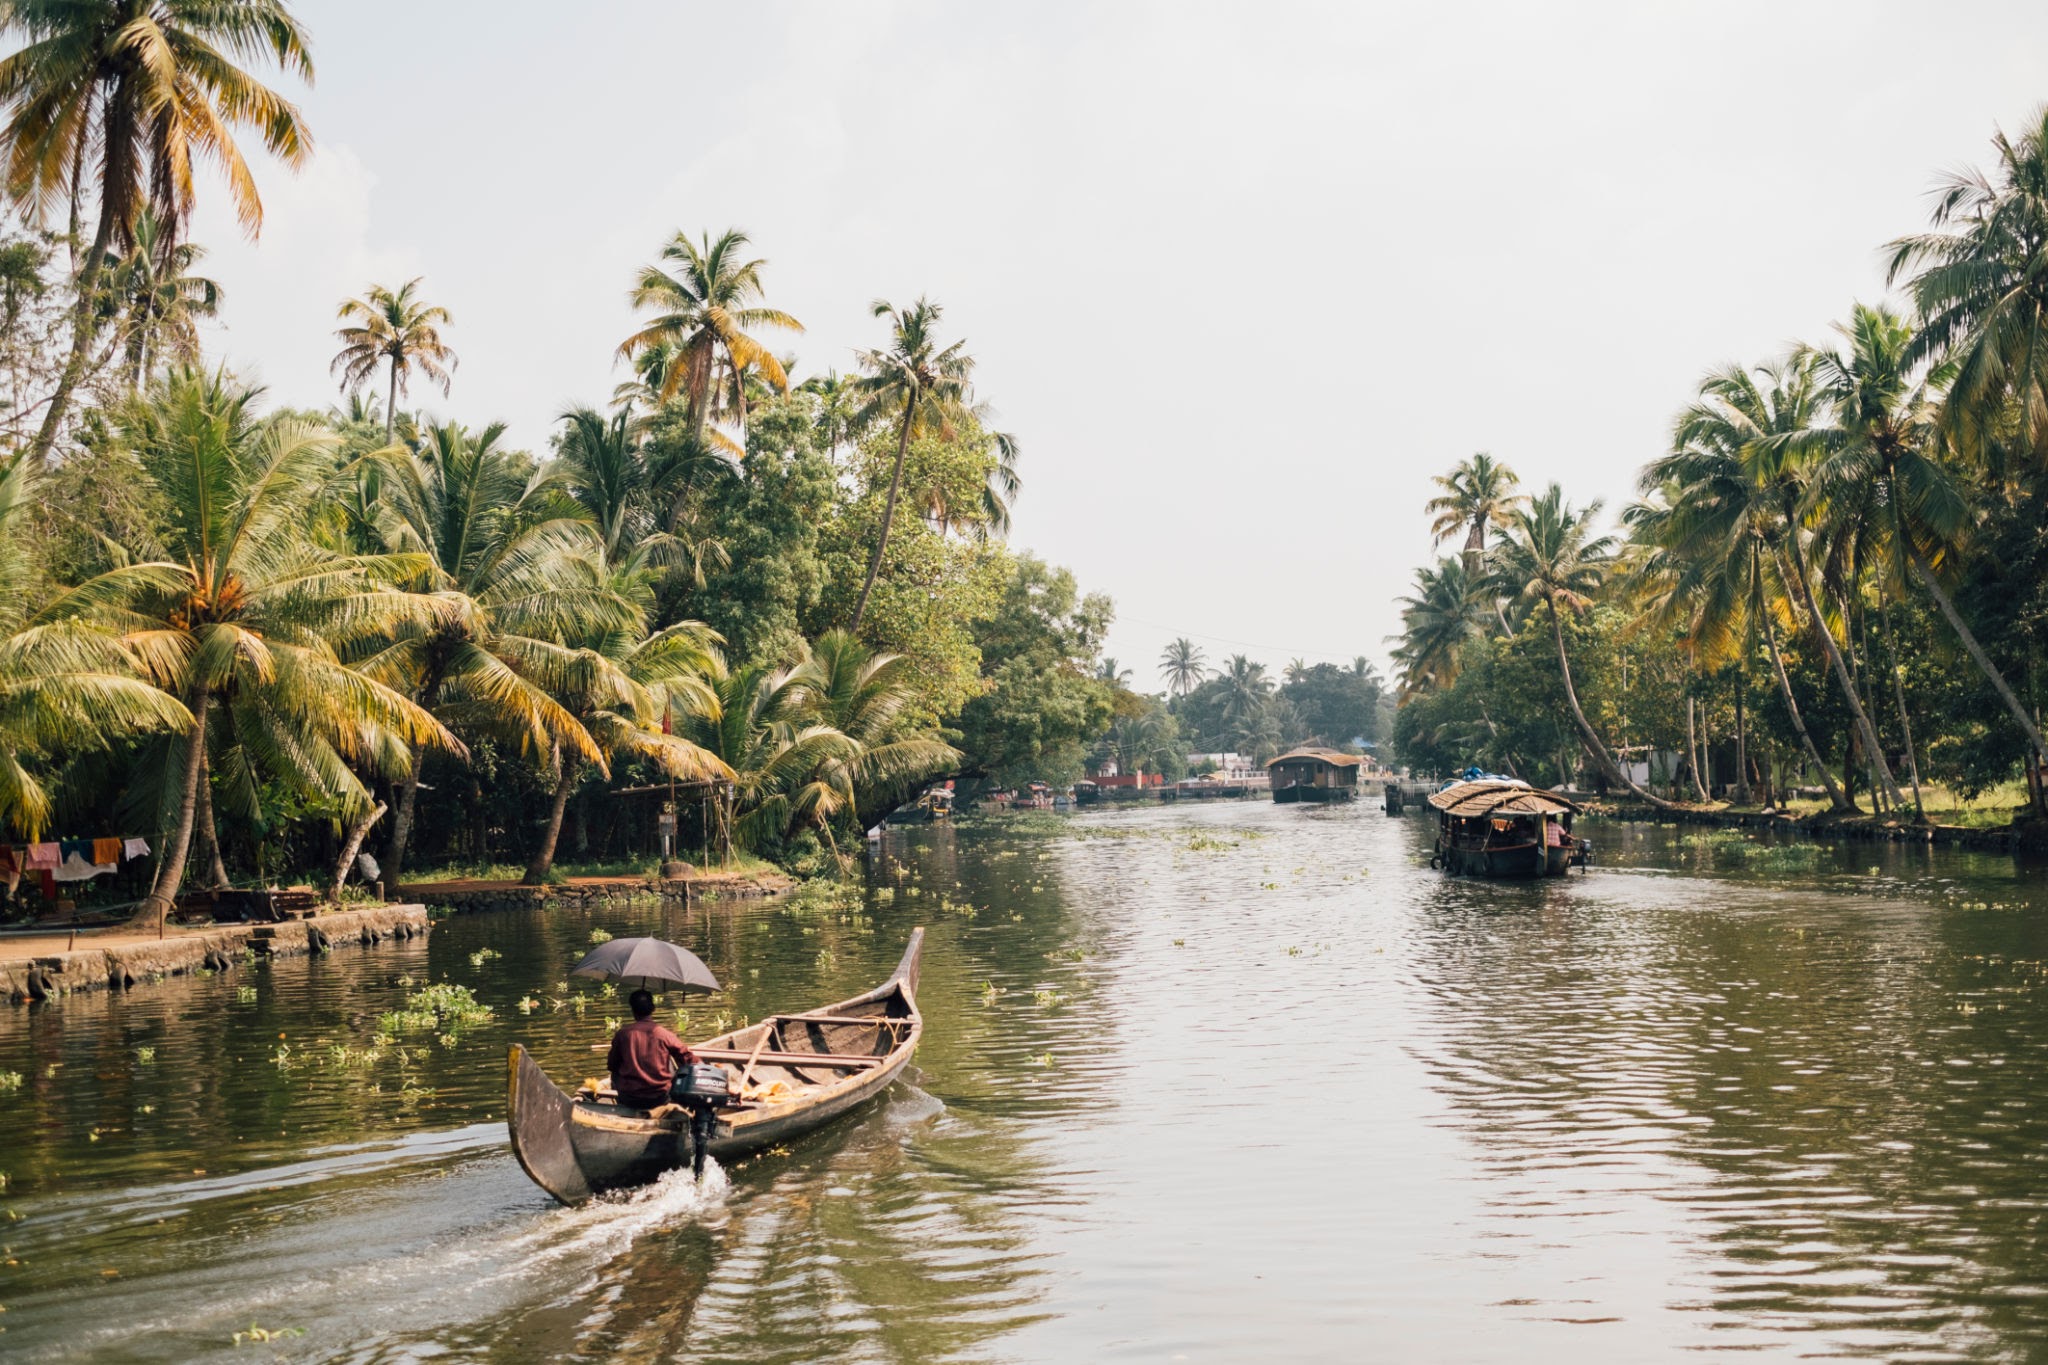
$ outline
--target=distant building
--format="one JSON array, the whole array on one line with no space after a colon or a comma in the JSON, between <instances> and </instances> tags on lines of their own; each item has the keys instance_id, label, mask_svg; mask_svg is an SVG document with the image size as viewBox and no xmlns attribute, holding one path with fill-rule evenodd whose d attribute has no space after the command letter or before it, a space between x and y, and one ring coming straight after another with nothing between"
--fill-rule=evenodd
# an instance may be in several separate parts
<instances>
[{"instance_id":1,"label":"distant building","mask_svg":"<svg viewBox=\"0 0 2048 1365\"><path fill-rule=\"evenodd\" d=\"M1188 759L1190 773L1200 773L1205 766L1213 770L1206 775L1221 781L1243 781L1249 779L1265 779L1265 768L1250 757L1233 752L1189 754Z\"/></svg>"}]
</instances>

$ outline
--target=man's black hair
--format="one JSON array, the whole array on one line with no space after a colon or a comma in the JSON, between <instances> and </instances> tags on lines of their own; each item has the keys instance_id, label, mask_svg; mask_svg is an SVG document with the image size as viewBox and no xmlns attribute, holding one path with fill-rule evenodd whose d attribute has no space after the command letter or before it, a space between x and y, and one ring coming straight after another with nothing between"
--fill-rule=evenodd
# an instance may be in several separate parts
<instances>
[{"instance_id":1,"label":"man's black hair","mask_svg":"<svg viewBox=\"0 0 2048 1365\"><path fill-rule=\"evenodd\" d=\"M635 1019L644 1019L650 1017L654 1011L655 1006L653 994L645 988L633 991L629 997L629 1006Z\"/></svg>"}]
</instances>

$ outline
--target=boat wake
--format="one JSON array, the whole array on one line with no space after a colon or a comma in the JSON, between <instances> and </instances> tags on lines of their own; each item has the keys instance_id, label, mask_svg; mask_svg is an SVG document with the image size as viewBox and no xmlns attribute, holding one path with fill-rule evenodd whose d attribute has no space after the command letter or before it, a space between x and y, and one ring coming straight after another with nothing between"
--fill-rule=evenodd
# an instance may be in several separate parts
<instances>
[{"instance_id":1,"label":"boat wake","mask_svg":"<svg viewBox=\"0 0 2048 1365\"><path fill-rule=\"evenodd\" d=\"M700 1221L721 1212L731 1186L728 1174L715 1159L708 1159L701 1183L687 1167L670 1171L648 1186L601 1196L581 1206L556 1208L528 1231L509 1240L505 1248L509 1262L500 1276L522 1276L541 1264L573 1259L600 1260L623 1252L643 1236L680 1223Z\"/></svg>"}]
</instances>

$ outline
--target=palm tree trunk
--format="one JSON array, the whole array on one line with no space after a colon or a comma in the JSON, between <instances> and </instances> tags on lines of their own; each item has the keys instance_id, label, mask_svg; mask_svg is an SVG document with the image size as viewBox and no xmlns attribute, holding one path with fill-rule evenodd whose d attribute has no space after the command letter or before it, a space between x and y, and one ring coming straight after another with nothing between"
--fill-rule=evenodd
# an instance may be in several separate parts
<instances>
[{"instance_id":1,"label":"palm tree trunk","mask_svg":"<svg viewBox=\"0 0 2048 1365\"><path fill-rule=\"evenodd\" d=\"M863 587L849 629L850 634L858 632L887 544L898 499L902 475L918 397L914 393L907 401L891 480L877 541Z\"/></svg>"},{"instance_id":2,"label":"palm tree trunk","mask_svg":"<svg viewBox=\"0 0 2048 1365\"><path fill-rule=\"evenodd\" d=\"M406 850L413 824L421 769L424 759L424 750L415 747L407 773L400 786L396 809L383 863L387 888L395 892L400 882ZM418 705L430 712L437 696L440 678L437 671L430 675L419 696Z\"/></svg>"},{"instance_id":3,"label":"palm tree trunk","mask_svg":"<svg viewBox=\"0 0 2048 1365\"><path fill-rule=\"evenodd\" d=\"M543 884L552 865L568 801L574 791L584 765L579 761L563 762L559 743L554 750L554 766L559 775L551 806L550 816L539 847L527 868L523 880L524 884L534 886Z\"/></svg>"},{"instance_id":4,"label":"palm tree trunk","mask_svg":"<svg viewBox=\"0 0 2048 1365\"><path fill-rule=\"evenodd\" d=\"M1546 600L1554 635L1567 702L1582 739L1601 770L1611 782L1624 787L1637 797L1660 809L1671 809L1673 804L1653 795L1638 785L1620 768L1586 718L1577 696L1570 668L1560 617L1553 601Z\"/></svg>"},{"instance_id":5,"label":"palm tree trunk","mask_svg":"<svg viewBox=\"0 0 2048 1365\"><path fill-rule=\"evenodd\" d=\"M185 700L193 719L181 781L178 816L170 838L162 852L162 859L151 892L140 903L132 922L140 924L154 922L160 933L179 892L197 818L198 792L203 773L208 702L207 688L197 684Z\"/></svg>"},{"instance_id":6,"label":"palm tree trunk","mask_svg":"<svg viewBox=\"0 0 2048 1365\"><path fill-rule=\"evenodd\" d=\"M1761 613L1768 650L1787 710L1805 753L1818 772L1828 792L1833 809L1839 814L1855 811L1854 805L1845 795L1828 765L1822 758L1806 727L1791 686L1775 634L1775 627L1769 616L1770 609L1767 604Z\"/></svg>"},{"instance_id":7,"label":"palm tree trunk","mask_svg":"<svg viewBox=\"0 0 2048 1365\"><path fill-rule=\"evenodd\" d=\"M1735 710L1736 780L1731 792L1731 804L1746 805L1753 799L1749 781L1744 690L1745 684L1739 663L1735 671L1734 704Z\"/></svg>"},{"instance_id":8,"label":"palm tree trunk","mask_svg":"<svg viewBox=\"0 0 2048 1365\"><path fill-rule=\"evenodd\" d=\"M1687 755L1692 774L1693 787L1701 803L1709 803L1711 798L1702 778L1695 722L1696 700L1689 695L1686 702L1687 744Z\"/></svg>"},{"instance_id":9,"label":"palm tree trunk","mask_svg":"<svg viewBox=\"0 0 2048 1365\"><path fill-rule=\"evenodd\" d=\"M1903 798L1885 761L1872 723L1862 704L1840 648L1818 608L1808 580L1804 553L1798 542L1797 527L1788 524L1787 541L1800 598L1822 643L1874 772L1881 780L1894 805L1903 804Z\"/></svg>"},{"instance_id":10,"label":"palm tree trunk","mask_svg":"<svg viewBox=\"0 0 2048 1365\"><path fill-rule=\"evenodd\" d=\"M354 862L369 831L388 810L386 803L378 802L363 817L351 826L336 862L329 884L329 900L339 903L351 866Z\"/></svg>"},{"instance_id":11,"label":"palm tree trunk","mask_svg":"<svg viewBox=\"0 0 2048 1365\"><path fill-rule=\"evenodd\" d=\"M1915 549L1910 560L1915 575L1930 594L1972 659L1989 680L2035 750L2037 761L2048 761L2048 743L2044 743L2041 731L1962 618L1947 592L1943 589L1927 564Z\"/></svg>"},{"instance_id":12,"label":"palm tree trunk","mask_svg":"<svg viewBox=\"0 0 2048 1365\"><path fill-rule=\"evenodd\" d=\"M1925 815L1916 749L1903 687L1903 676L1898 660L1898 640L1892 631L1888 605L1880 603L1881 623L1889 656L1896 705L1904 738L1909 774L1911 781L1916 822L1925 823Z\"/></svg>"},{"instance_id":13,"label":"palm tree trunk","mask_svg":"<svg viewBox=\"0 0 2048 1365\"><path fill-rule=\"evenodd\" d=\"M394 439L395 425L395 405L398 388L398 378L400 358L396 353L390 357L390 372L387 399L387 415L385 435L385 445L390 445Z\"/></svg>"},{"instance_id":14,"label":"palm tree trunk","mask_svg":"<svg viewBox=\"0 0 2048 1365\"><path fill-rule=\"evenodd\" d=\"M423 753L416 750L412 756L411 765L400 787L396 810L383 864L387 886L394 891L398 887L415 811Z\"/></svg>"},{"instance_id":15,"label":"palm tree trunk","mask_svg":"<svg viewBox=\"0 0 2048 1365\"><path fill-rule=\"evenodd\" d=\"M114 224L111 204L103 203L95 238L83 267L76 279L77 299L71 350L57 387L29 455L32 464L49 465L57 436L68 410L73 393L83 378L93 336L93 303Z\"/></svg>"},{"instance_id":16,"label":"palm tree trunk","mask_svg":"<svg viewBox=\"0 0 2048 1365\"><path fill-rule=\"evenodd\" d=\"M231 884L224 866L211 793L210 761L202 754L201 769L197 789L197 833L206 867L209 889L220 890L228 889Z\"/></svg>"}]
</instances>

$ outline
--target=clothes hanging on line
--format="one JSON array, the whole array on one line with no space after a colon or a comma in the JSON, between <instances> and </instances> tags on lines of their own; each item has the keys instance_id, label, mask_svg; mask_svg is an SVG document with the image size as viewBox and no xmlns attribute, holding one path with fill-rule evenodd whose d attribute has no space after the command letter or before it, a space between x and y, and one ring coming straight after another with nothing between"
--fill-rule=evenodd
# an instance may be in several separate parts
<instances>
[{"instance_id":1,"label":"clothes hanging on line","mask_svg":"<svg viewBox=\"0 0 2048 1365\"><path fill-rule=\"evenodd\" d=\"M122 853L124 858L131 859L149 856L151 850L147 841L142 838L126 838L122 843Z\"/></svg>"},{"instance_id":2,"label":"clothes hanging on line","mask_svg":"<svg viewBox=\"0 0 2048 1365\"><path fill-rule=\"evenodd\" d=\"M96 838L92 840L91 861L96 865L110 867L116 866L121 860L122 841L118 838Z\"/></svg>"},{"instance_id":3,"label":"clothes hanging on line","mask_svg":"<svg viewBox=\"0 0 2048 1365\"><path fill-rule=\"evenodd\" d=\"M72 882L85 881L97 876L111 874L116 870L113 866L97 865L75 851L68 852L64 860L53 872L55 880L62 882Z\"/></svg>"},{"instance_id":4,"label":"clothes hanging on line","mask_svg":"<svg viewBox=\"0 0 2048 1365\"><path fill-rule=\"evenodd\" d=\"M62 862L62 855L59 844L54 841L35 843L28 846L28 857L26 865L29 869L41 871L53 870Z\"/></svg>"}]
</instances>

